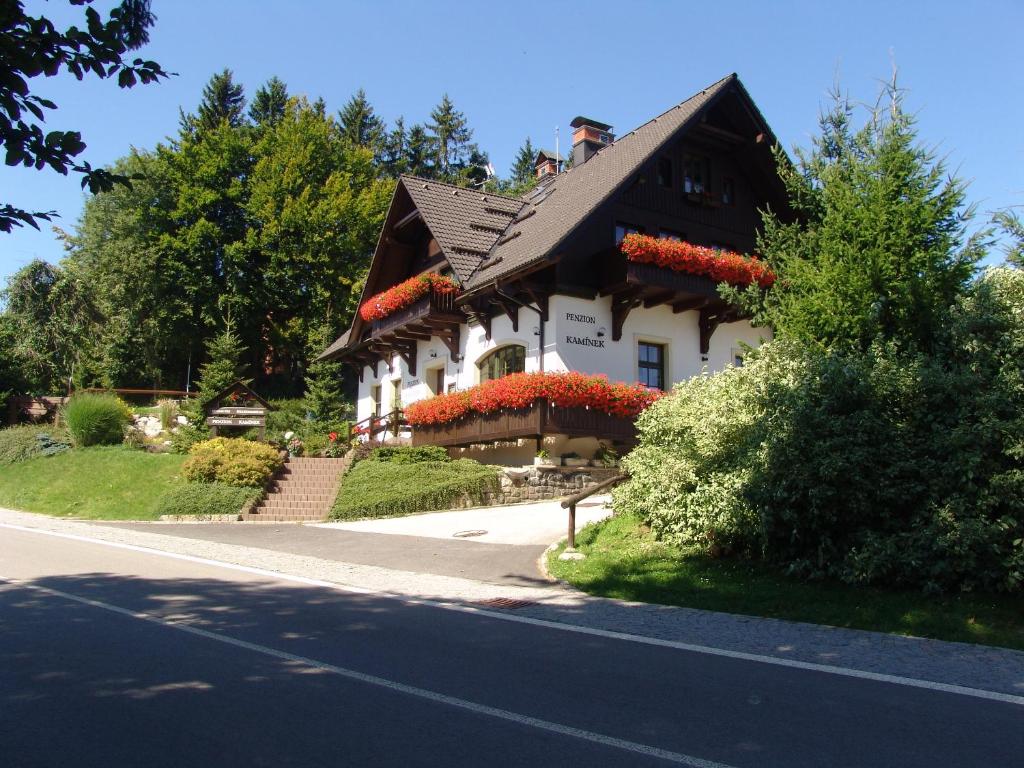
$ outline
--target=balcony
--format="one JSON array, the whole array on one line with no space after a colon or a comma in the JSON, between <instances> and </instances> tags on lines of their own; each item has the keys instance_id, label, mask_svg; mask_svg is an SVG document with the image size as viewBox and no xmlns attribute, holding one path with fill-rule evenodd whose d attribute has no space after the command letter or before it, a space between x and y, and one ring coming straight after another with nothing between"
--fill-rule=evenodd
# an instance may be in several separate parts
<instances>
[{"instance_id":1,"label":"balcony","mask_svg":"<svg viewBox=\"0 0 1024 768\"><path fill-rule=\"evenodd\" d=\"M693 275L649 264L630 261L616 248L601 254L599 262L602 266L600 295L612 297L612 341L620 341L625 321L632 310L641 307L650 308L661 305L670 306L675 314L693 310L699 310L700 348L701 354L707 354L711 336L719 324L740 319L739 312L719 297L716 281L701 275Z\"/></svg>"},{"instance_id":2,"label":"balcony","mask_svg":"<svg viewBox=\"0 0 1024 768\"><path fill-rule=\"evenodd\" d=\"M489 414L477 414L446 424L414 427L412 433L412 445L462 446L526 438L538 438L545 435L558 434L573 437L594 437L630 446L636 443L636 429L633 419L611 416L596 410L580 407L562 407L553 405L546 400L537 400L531 407L523 409L509 409Z\"/></svg>"},{"instance_id":3,"label":"balcony","mask_svg":"<svg viewBox=\"0 0 1024 768\"><path fill-rule=\"evenodd\" d=\"M455 295L432 292L408 306L372 323L370 335L374 347L395 352L405 360L411 375L416 376L416 349L419 341L428 341L433 337L439 338L447 347L454 362L459 360L460 327L467 318L454 307Z\"/></svg>"}]
</instances>

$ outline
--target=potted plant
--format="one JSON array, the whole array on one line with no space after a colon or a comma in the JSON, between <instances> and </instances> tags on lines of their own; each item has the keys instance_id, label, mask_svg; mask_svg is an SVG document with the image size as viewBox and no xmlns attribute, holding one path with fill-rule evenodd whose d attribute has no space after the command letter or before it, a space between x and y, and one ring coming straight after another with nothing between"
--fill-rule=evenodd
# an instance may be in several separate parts
<instances>
[{"instance_id":1,"label":"potted plant","mask_svg":"<svg viewBox=\"0 0 1024 768\"><path fill-rule=\"evenodd\" d=\"M618 453L610 446L601 445L595 454L593 461L594 466L600 466L609 468L618 466Z\"/></svg>"},{"instance_id":2,"label":"potted plant","mask_svg":"<svg viewBox=\"0 0 1024 768\"><path fill-rule=\"evenodd\" d=\"M301 457L304 452L304 442L297 436L291 438L287 443L287 450L290 457Z\"/></svg>"},{"instance_id":3,"label":"potted plant","mask_svg":"<svg viewBox=\"0 0 1024 768\"><path fill-rule=\"evenodd\" d=\"M534 466L539 467L555 467L561 465L561 457L552 457L546 449L541 449L536 454L534 460Z\"/></svg>"},{"instance_id":4,"label":"potted plant","mask_svg":"<svg viewBox=\"0 0 1024 768\"><path fill-rule=\"evenodd\" d=\"M583 467L588 466L590 460L582 458L578 453L570 452L562 455L563 464L568 467Z\"/></svg>"}]
</instances>

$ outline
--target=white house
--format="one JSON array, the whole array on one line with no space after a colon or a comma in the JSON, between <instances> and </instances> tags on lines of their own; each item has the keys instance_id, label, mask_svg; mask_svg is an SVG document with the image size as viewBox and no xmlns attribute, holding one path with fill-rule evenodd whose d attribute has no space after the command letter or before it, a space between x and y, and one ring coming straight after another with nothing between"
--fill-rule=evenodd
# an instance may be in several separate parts
<instances>
[{"instance_id":1,"label":"white house","mask_svg":"<svg viewBox=\"0 0 1024 768\"><path fill-rule=\"evenodd\" d=\"M730 75L618 139L607 124L580 116L573 121L572 167L564 171L549 152L537 156L538 186L521 200L409 176L400 177L370 268L361 303L365 309L322 357L351 362L359 372L357 419L376 436L401 431L387 416L422 399L471 387L514 372L576 371L668 390L676 382L741 361L744 345L757 346L771 331L753 327L719 297L714 275L684 259L664 267L624 253L620 242L632 231L653 237L653 245L706 246L735 254L752 252L762 207L788 212L785 194L772 157L773 135L736 75ZM411 430L414 442L434 442L483 460L524 464L542 441L556 454L571 450L588 457L602 440L629 443L631 436L619 426L556 414L549 403L529 418L511 413L511 421L474 424L471 414L449 429ZM448 279L417 283L424 274Z\"/></svg>"}]
</instances>

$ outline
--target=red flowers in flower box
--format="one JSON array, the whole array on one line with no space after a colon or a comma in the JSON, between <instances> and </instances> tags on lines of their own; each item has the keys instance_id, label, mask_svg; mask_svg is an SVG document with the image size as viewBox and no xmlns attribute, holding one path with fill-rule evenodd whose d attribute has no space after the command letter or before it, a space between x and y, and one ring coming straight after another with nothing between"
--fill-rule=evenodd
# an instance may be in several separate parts
<instances>
[{"instance_id":1,"label":"red flowers in flower box","mask_svg":"<svg viewBox=\"0 0 1024 768\"><path fill-rule=\"evenodd\" d=\"M589 407L613 416L633 418L664 394L659 390L653 390L639 384L611 383L604 376L588 375L576 372L539 372L535 373L519 373L488 381L464 391L443 394L410 404L405 409L405 418L414 427L449 423L472 413L487 414L506 408L519 409L530 407L537 399L546 399L554 405L562 407Z\"/></svg>"},{"instance_id":2,"label":"red flowers in flower box","mask_svg":"<svg viewBox=\"0 0 1024 768\"><path fill-rule=\"evenodd\" d=\"M461 292L459 285L451 278L433 273L427 273L409 279L368 299L359 309L360 316L368 322L385 318L397 311L411 305L430 292L443 295L455 295Z\"/></svg>"},{"instance_id":3,"label":"red flowers in flower box","mask_svg":"<svg viewBox=\"0 0 1024 768\"><path fill-rule=\"evenodd\" d=\"M756 283L763 288L768 288L776 281L776 274L756 257L748 257L731 251L696 245L687 242L658 238L634 233L626 235L621 244L620 249L630 261L649 264L685 273L709 277L717 282L725 282L735 285L748 285Z\"/></svg>"}]
</instances>

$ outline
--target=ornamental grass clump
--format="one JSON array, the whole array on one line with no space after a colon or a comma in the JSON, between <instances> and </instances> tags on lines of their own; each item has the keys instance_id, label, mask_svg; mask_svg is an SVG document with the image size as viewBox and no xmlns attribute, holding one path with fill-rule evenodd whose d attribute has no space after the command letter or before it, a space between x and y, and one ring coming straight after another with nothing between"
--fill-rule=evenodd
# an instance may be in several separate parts
<instances>
[{"instance_id":1,"label":"ornamental grass clump","mask_svg":"<svg viewBox=\"0 0 1024 768\"><path fill-rule=\"evenodd\" d=\"M277 450L268 445L237 438L224 438L220 437L194 444L189 452L189 457L182 467L182 478L192 482L212 483L216 482L237 487L263 488L274 473L284 465Z\"/></svg>"},{"instance_id":2,"label":"ornamental grass clump","mask_svg":"<svg viewBox=\"0 0 1024 768\"><path fill-rule=\"evenodd\" d=\"M74 394L62 408L61 415L76 447L85 447L95 445L111 445L120 444L123 440L126 427L131 423L132 415L129 406L114 394L88 393Z\"/></svg>"}]
</instances>

